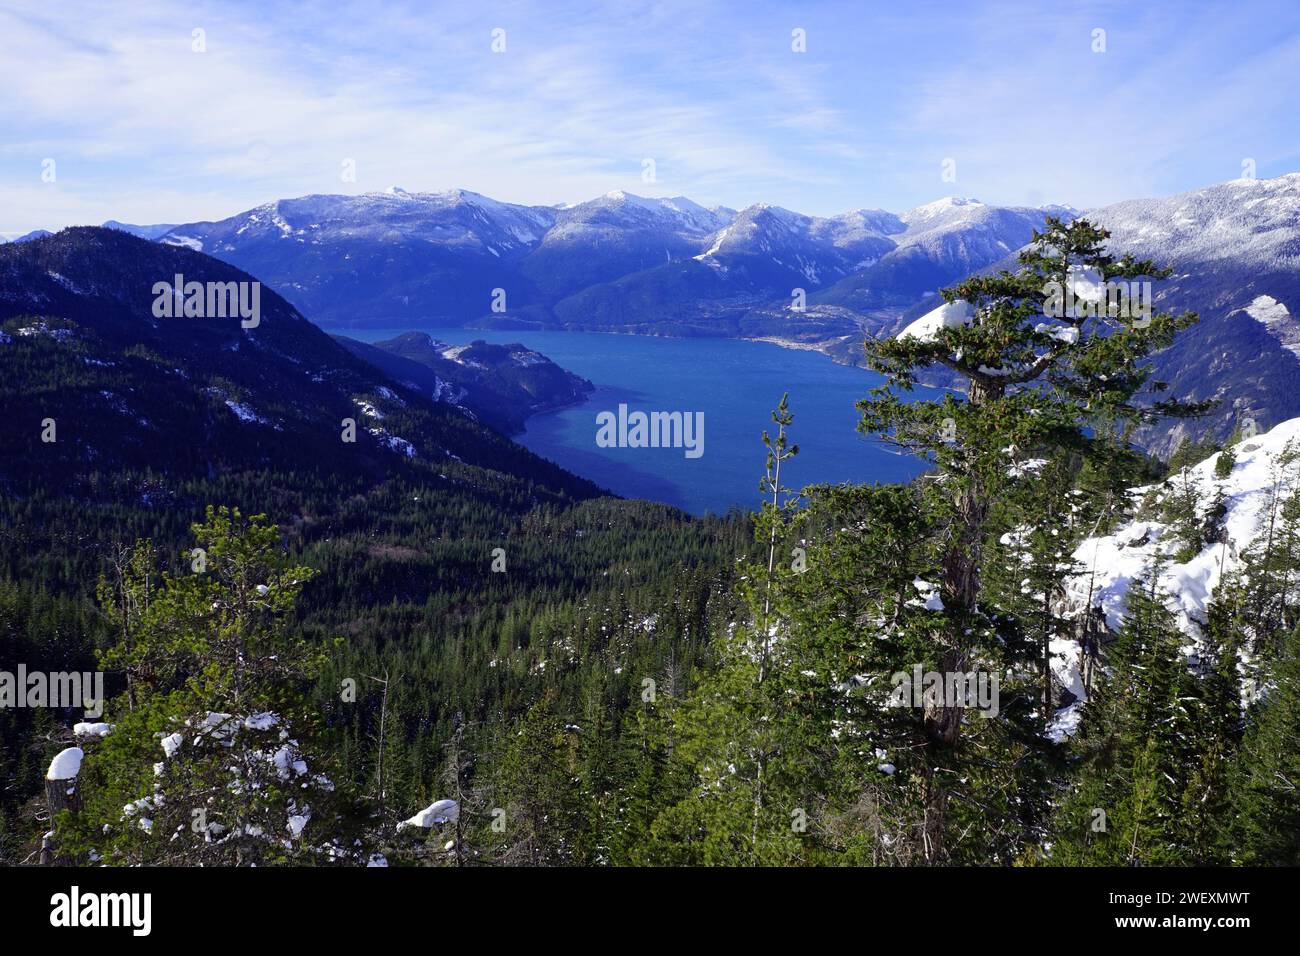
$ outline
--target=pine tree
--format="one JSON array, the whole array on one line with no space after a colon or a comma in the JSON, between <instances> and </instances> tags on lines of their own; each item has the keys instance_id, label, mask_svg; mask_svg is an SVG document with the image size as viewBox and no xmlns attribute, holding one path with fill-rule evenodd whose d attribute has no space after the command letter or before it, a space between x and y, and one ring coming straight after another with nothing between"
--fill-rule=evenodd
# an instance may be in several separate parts
<instances>
[{"instance_id":1,"label":"pine tree","mask_svg":"<svg viewBox=\"0 0 1300 956\"><path fill-rule=\"evenodd\" d=\"M1243 551L1239 579L1243 594L1241 598L1243 613L1242 622L1250 638L1250 651L1268 660L1277 653L1291 631L1300 621L1300 593L1296 586L1300 581L1300 446L1291 443L1276 458L1271 482L1252 545Z\"/></svg>"},{"instance_id":2,"label":"pine tree","mask_svg":"<svg viewBox=\"0 0 1300 956\"><path fill-rule=\"evenodd\" d=\"M1198 555L1206 544L1205 521L1202 515L1204 508L1200 492L1192 476L1190 467L1185 467L1166 482L1167 489L1161 501L1161 517L1179 543L1179 547L1172 555L1174 562L1183 563Z\"/></svg>"},{"instance_id":3,"label":"pine tree","mask_svg":"<svg viewBox=\"0 0 1300 956\"><path fill-rule=\"evenodd\" d=\"M1199 692L1180 650L1184 640L1159 584L1159 564L1130 585L1124 620L1107 651L1104 670L1087 705L1075 748L1082 756L1070 792L1060 810L1052 854L1053 862L1069 865L1155 865L1182 862L1184 801L1192 775L1201 767L1201 756L1195 752L1190 730L1200 719Z\"/></svg>"},{"instance_id":4,"label":"pine tree","mask_svg":"<svg viewBox=\"0 0 1300 956\"><path fill-rule=\"evenodd\" d=\"M1300 865L1300 750L1296 745L1296 728L1300 726L1300 627L1288 634L1283 649L1271 666L1264 692L1232 766L1232 805L1236 813L1231 857L1234 861L1249 865Z\"/></svg>"},{"instance_id":5,"label":"pine tree","mask_svg":"<svg viewBox=\"0 0 1300 956\"><path fill-rule=\"evenodd\" d=\"M674 764L695 783L689 797L662 810L650 831L661 862L720 865L778 865L802 861L810 848L803 838L818 803L817 775L808 769L821 750L810 746L807 726L789 702L807 679L798 669L801 659L791 647L788 581L799 573L794 563L776 559L784 552L799 495L785 485L781 468L799 451L787 434L794 420L785 395L771 416L777 427L776 437L763 433L767 467L759 488L766 498L755 523L754 537L760 557L742 570L737 590L746 610L745 617L717 638L719 666L702 680L685 703L674 712Z\"/></svg>"},{"instance_id":6,"label":"pine tree","mask_svg":"<svg viewBox=\"0 0 1300 956\"><path fill-rule=\"evenodd\" d=\"M314 856L307 840L318 831L337 838L335 786L308 742L315 724L304 694L323 660L324 648L310 646L293 632L287 621L312 570L290 564L282 550L278 530L261 515L246 518L237 510L208 508L206 521L192 528L204 560L191 575L158 575L148 569L153 549L143 542L129 561L128 592L142 579L158 580L143 616L130 622L130 645L107 650L104 661L135 669L151 681L137 684L134 703L111 718L115 729L83 763L82 786L87 804L77 820L70 822L70 839L81 851L110 863L258 864ZM123 588L104 592L120 598Z\"/></svg>"},{"instance_id":7,"label":"pine tree","mask_svg":"<svg viewBox=\"0 0 1300 956\"><path fill-rule=\"evenodd\" d=\"M941 523L940 586L945 609L939 670L963 672L978 655L1000 654L998 627L985 596L985 566L991 542L1022 523L999 508L1011 488L1025 478L1010 466L1024 454L1048 460L1064 455L1116 458L1136 425L1157 415L1193 414L1203 408L1159 398L1144 406L1135 400L1144 390L1159 394L1165 386L1152 380L1146 358L1195 321L1195 315L1156 314L1140 321L1090 293L1106 281L1168 275L1151 262L1111 256L1103 247L1108 233L1080 219L1068 224L1052 218L1020 257L1021 271L973 277L942 293L947 304L934 328L867 343L868 364L887 379L861 403L861 430L890 439L930 463L938 473L929 485L928 503ZM965 399L905 401L920 375L935 365L948 370L965 388ZM963 724L961 708L936 707L928 717L932 749L953 747ZM932 845L941 858L948 794L937 784L931 794ZM1068 306L1065 291L1082 292L1094 305Z\"/></svg>"}]
</instances>

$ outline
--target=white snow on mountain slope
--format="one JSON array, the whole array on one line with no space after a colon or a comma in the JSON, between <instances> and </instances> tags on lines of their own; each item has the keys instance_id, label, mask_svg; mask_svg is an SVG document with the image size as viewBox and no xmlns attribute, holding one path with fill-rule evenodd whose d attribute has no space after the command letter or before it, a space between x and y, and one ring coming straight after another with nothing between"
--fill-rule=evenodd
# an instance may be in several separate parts
<instances>
[{"instance_id":1,"label":"white snow on mountain slope","mask_svg":"<svg viewBox=\"0 0 1300 956\"><path fill-rule=\"evenodd\" d=\"M1227 513L1224 520L1227 543L1210 545L1189 561L1167 566L1160 583L1170 592L1182 629L1190 635L1197 633L1195 621L1202 616L1222 570L1230 571L1237 567L1241 553L1257 535L1260 515L1276 482L1283 478L1277 460L1289 442L1300 444L1300 419L1292 419L1261 435L1239 442L1234 448L1237 458L1230 477L1220 480L1214 476L1217 454L1189 469L1192 481L1202 501L1207 503L1220 488L1226 496ZM1072 596L1085 601L1091 585L1092 604L1100 604L1112 629L1122 620L1128 586L1156 556L1174 548L1167 539L1167 529L1159 521L1132 520L1117 530L1114 534L1085 541L1076 552L1076 559L1094 570L1076 579L1071 589ZM1135 498L1143 496L1151 489L1146 487L1132 490Z\"/></svg>"},{"instance_id":2,"label":"white snow on mountain slope","mask_svg":"<svg viewBox=\"0 0 1300 956\"><path fill-rule=\"evenodd\" d=\"M169 234L159 240L165 244L185 247L197 252L203 252L203 241L187 235L181 234Z\"/></svg>"},{"instance_id":3,"label":"white snow on mountain slope","mask_svg":"<svg viewBox=\"0 0 1300 956\"><path fill-rule=\"evenodd\" d=\"M187 224L164 236L161 241L215 253L228 252L247 242L288 241L313 245L341 239L381 242L393 240L421 240L449 247L496 254L521 253L533 248L555 223L556 210L501 202L460 188L439 193L412 193L395 186L385 191L351 195L314 195L274 201L218 222Z\"/></svg>"},{"instance_id":4,"label":"white snow on mountain slope","mask_svg":"<svg viewBox=\"0 0 1300 956\"><path fill-rule=\"evenodd\" d=\"M1217 454L1189 469L1190 480L1204 506L1221 490L1227 510L1223 522L1226 541L1209 545L1188 561L1172 561L1178 545L1171 540L1170 529L1162 522L1145 518L1130 520L1110 535L1086 539L1073 556L1085 570L1067 584L1067 612L1083 614L1088 607L1101 608L1107 628L1113 631L1123 622L1129 588L1159 556L1168 562L1159 581L1191 648L1199 635L1199 624L1223 574L1239 568L1242 554L1259 534L1261 518L1277 483L1297 480L1296 474L1285 474L1278 459L1291 442L1300 448L1300 419L1291 419L1262 434L1235 444L1236 463L1227 479L1215 478ZM1053 669L1063 685L1082 701L1085 696L1080 675L1081 649L1075 640L1053 641ZM1135 503L1146 497L1152 486L1130 490Z\"/></svg>"},{"instance_id":5,"label":"white snow on mountain slope","mask_svg":"<svg viewBox=\"0 0 1300 956\"><path fill-rule=\"evenodd\" d=\"M630 232L647 232L664 234L693 242L703 243L707 237L730 222L734 215L733 211L721 208L710 210L684 197L648 198L617 190L598 198L559 209L553 226L546 234L543 241L547 244L566 243L577 241L599 241Z\"/></svg>"},{"instance_id":6,"label":"white snow on mountain slope","mask_svg":"<svg viewBox=\"0 0 1300 956\"><path fill-rule=\"evenodd\" d=\"M1282 345L1300 358L1300 324L1291 314L1285 304L1268 295L1259 295L1241 311L1267 328Z\"/></svg>"},{"instance_id":7,"label":"white snow on mountain slope","mask_svg":"<svg viewBox=\"0 0 1300 956\"><path fill-rule=\"evenodd\" d=\"M970 199L945 198L898 215L878 209L857 209L830 217L807 215L761 202L738 212L722 206L708 208L685 197L650 198L618 190L581 203L552 206L524 206L499 201L464 189L422 194L394 187L384 191L352 195L313 195L273 201L221 221L181 224L160 240L247 263L272 255L278 263L285 253L267 248L289 243L311 247L338 242L427 243L455 257L489 257L493 268L537 254L553 266L550 256L581 255L585 246L608 246L625 251L611 263L636 272L657 260L668 263L691 256L725 274L743 256L747 278L782 284L788 279L810 287L829 285L898 251L977 267L1008 253L1027 237L1029 225L1041 225L1043 211L990 206ZM623 273L596 272L584 281L606 281Z\"/></svg>"},{"instance_id":8,"label":"white snow on mountain slope","mask_svg":"<svg viewBox=\"0 0 1300 956\"><path fill-rule=\"evenodd\" d=\"M799 274L813 287L837 280L855 270L867 267L894 248L895 244L888 234L903 231L903 223L892 214L877 210L857 210L835 217L810 216L760 202L740 211L731 222L716 232L706 248L695 259L725 273L734 259L744 257L766 259L772 264Z\"/></svg>"},{"instance_id":9,"label":"white snow on mountain slope","mask_svg":"<svg viewBox=\"0 0 1300 956\"><path fill-rule=\"evenodd\" d=\"M983 208L985 204L973 198L951 197L943 197L936 201L919 206L900 214L898 218L910 229L930 228L957 220L968 220L973 212Z\"/></svg>"},{"instance_id":10,"label":"white snow on mountain slope","mask_svg":"<svg viewBox=\"0 0 1300 956\"><path fill-rule=\"evenodd\" d=\"M954 260L968 264L972 270L1016 251L1034 228L1041 228L1047 215L1057 215L1070 220L1077 214L1068 207L1033 208L992 206L969 198L947 197L901 213L898 218L906 228L891 237L897 245L896 254L915 250L937 260Z\"/></svg>"},{"instance_id":11,"label":"white snow on mountain slope","mask_svg":"<svg viewBox=\"0 0 1300 956\"><path fill-rule=\"evenodd\" d=\"M1162 262L1175 262L1181 272L1190 262L1232 261L1239 263L1259 263L1274 267L1288 263L1300 266L1300 250L1293 239L1300 220L1300 173L1293 173L1270 179L1238 179L1167 198L1130 200L1087 212L1087 217L1111 231L1111 246Z\"/></svg>"}]
</instances>

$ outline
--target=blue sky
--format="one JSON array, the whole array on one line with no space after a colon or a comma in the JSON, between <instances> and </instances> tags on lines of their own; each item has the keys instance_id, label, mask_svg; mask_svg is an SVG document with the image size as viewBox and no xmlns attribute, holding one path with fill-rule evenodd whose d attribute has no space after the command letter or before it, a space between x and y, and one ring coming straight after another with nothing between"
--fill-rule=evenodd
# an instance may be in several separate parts
<instances>
[{"instance_id":1,"label":"blue sky","mask_svg":"<svg viewBox=\"0 0 1300 956\"><path fill-rule=\"evenodd\" d=\"M1166 195L1238 177L1251 158L1260 178L1300 170L1300 2L896 2L892 0L787 4L682 2L461 2L203 3L4 0L0 20L0 233L115 219L140 223L221 218L268 200L317 192L470 189L504 200L548 204L577 201L614 189L741 207L761 201L822 215L863 207L901 210L948 194L1008 204L1066 203L1083 208L1141 196ZM805 30L807 52L792 51L794 29ZM343 161L355 161L356 182L342 181ZM505 30L505 52L491 50L496 28ZM205 33L206 53L192 50L195 29ZM54 159L54 182L41 181L45 159ZM1095 30L1105 30L1105 52L1093 52ZM643 181L645 160L654 160L655 182ZM943 180L944 160L952 159L956 182Z\"/></svg>"}]
</instances>

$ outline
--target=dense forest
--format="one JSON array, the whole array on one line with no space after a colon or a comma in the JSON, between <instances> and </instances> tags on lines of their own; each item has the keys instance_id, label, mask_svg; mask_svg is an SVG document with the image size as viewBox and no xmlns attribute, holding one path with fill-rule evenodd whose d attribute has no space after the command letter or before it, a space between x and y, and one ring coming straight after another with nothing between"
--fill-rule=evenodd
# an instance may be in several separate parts
<instances>
[{"instance_id":1,"label":"dense forest","mask_svg":"<svg viewBox=\"0 0 1300 956\"><path fill-rule=\"evenodd\" d=\"M475 472L395 471L388 476L245 468L169 483L143 469L114 471L77 496L28 492L0 497L0 670L104 670L111 690L101 732L83 733L77 807L49 820L42 786L52 756L72 744L77 710L0 709L0 859L34 862L45 839L64 860L113 864L660 865L1172 865L1300 863L1300 595L1300 452L1281 454L1264 522L1237 551L1200 618L1185 626L1160 582L1163 561L1185 560L1223 541L1224 501L1205 497L1185 476L1201 461L1231 477L1238 443L1186 445L1165 464L1142 455L1129 439L1150 421L1203 414L1152 380L1148 359L1197 321L1192 313L1134 317L1082 306L1043 323L1043 284L1161 277L1161 264L1107 254L1104 232L1085 221L1049 221L1013 272L977 276L943 292L947 305L931 329L866 342L866 362L886 379L859 403L861 430L927 462L928 471L911 484L786 487L781 466L799 451L798 408L774 381L773 426L755 439L756 513L696 520L664 506L594 496L575 483L564 494ZM1066 601L1077 545L1138 516L1160 523L1169 546L1130 590L1121 620ZM1064 641L1086 662L1087 702L1066 695L1052 657ZM938 400L914 400L911 389L936 368L964 383Z\"/></svg>"}]
</instances>

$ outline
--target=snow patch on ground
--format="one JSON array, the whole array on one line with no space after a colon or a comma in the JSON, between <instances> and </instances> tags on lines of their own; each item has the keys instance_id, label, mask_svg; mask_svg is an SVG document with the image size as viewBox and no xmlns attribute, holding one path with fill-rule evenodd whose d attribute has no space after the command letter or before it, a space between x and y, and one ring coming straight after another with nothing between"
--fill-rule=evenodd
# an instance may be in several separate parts
<instances>
[{"instance_id":1,"label":"snow patch on ground","mask_svg":"<svg viewBox=\"0 0 1300 956\"><path fill-rule=\"evenodd\" d=\"M246 404L229 399L225 399L225 405L243 422L264 425L278 429L280 427L262 416Z\"/></svg>"},{"instance_id":2,"label":"snow patch on ground","mask_svg":"<svg viewBox=\"0 0 1300 956\"><path fill-rule=\"evenodd\" d=\"M197 238L181 235L168 235L161 241L165 244L184 247L196 251L203 251L203 242Z\"/></svg>"},{"instance_id":3,"label":"snow patch on ground","mask_svg":"<svg viewBox=\"0 0 1300 956\"><path fill-rule=\"evenodd\" d=\"M398 829L409 827L428 828L436 824L453 823L457 821L459 813L458 801L446 799L436 801L410 818L399 824Z\"/></svg>"},{"instance_id":4,"label":"snow patch on ground","mask_svg":"<svg viewBox=\"0 0 1300 956\"><path fill-rule=\"evenodd\" d=\"M1251 318L1264 325L1283 347L1300 357L1300 324L1290 313L1285 304L1268 295L1259 295L1247 306L1242 310Z\"/></svg>"}]
</instances>

